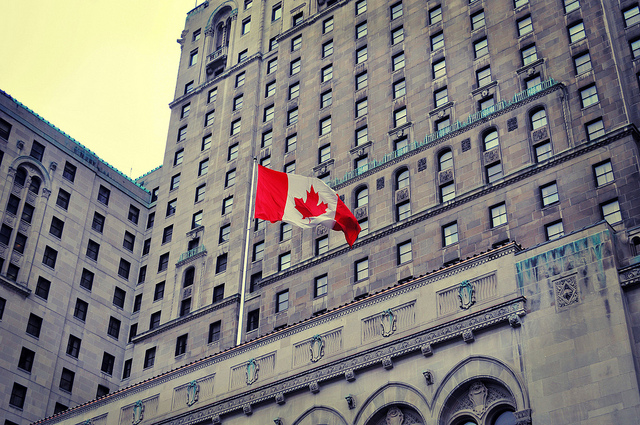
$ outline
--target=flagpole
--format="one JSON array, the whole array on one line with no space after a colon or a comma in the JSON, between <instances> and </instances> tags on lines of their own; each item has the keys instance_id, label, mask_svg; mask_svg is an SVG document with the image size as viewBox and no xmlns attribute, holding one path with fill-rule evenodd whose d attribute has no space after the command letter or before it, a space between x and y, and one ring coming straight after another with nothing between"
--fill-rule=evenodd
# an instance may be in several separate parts
<instances>
[{"instance_id":1,"label":"flagpole","mask_svg":"<svg viewBox=\"0 0 640 425\"><path fill-rule=\"evenodd\" d=\"M238 322L236 345L240 345L241 341L242 332L244 317L244 310L247 274L249 253L248 254L249 246L249 242L252 225L252 217L254 194L253 195L255 182L257 158L253 157L251 182L249 194L249 206L247 216L247 225L245 237L244 259L242 273L240 297L239 315Z\"/></svg>"}]
</instances>

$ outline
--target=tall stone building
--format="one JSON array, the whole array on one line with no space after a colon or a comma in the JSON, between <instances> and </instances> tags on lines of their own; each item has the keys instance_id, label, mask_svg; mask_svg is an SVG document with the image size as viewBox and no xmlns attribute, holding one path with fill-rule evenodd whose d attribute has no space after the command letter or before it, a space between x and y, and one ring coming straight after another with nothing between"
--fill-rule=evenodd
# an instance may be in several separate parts
<instances>
[{"instance_id":1,"label":"tall stone building","mask_svg":"<svg viewBox=\"0 0 640 425\"><path fill-rule=\"evenodd\" d=\"M636 1L553 0L352 1L206 1L189 12L179 42L182 52L163 165L133 182L6 93L0 99L1 198L0 263L1 414L6 424L217 424L274 423L288 425L335 424L635 424L640 416L639 365L640 333L640 232L639 135L640 9ZM364 230L351 250L340 233L252 220L254 163L325 180L353 211Z\"/></svg>"}]
</instances>

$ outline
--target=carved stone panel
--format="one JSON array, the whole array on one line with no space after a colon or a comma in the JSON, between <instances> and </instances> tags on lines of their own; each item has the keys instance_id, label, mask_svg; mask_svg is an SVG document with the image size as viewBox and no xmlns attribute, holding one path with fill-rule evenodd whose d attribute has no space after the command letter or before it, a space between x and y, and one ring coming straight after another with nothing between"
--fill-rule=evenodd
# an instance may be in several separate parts
<instances>
[{"instance_id":1,"label":"carved stone panel","mask_svg":"<svg viewBox=\"0 0 640 425\"><path fill-rule=\"evenodd\" d=\"M549 138L547 126L535 130L531 132L531 138L534 144L538 142L546 139Z\"/></svg>"},{"instance_id":2,"label":"carved stone panel","mask_svg":"<svg viewBox=\"0 0 640 425\"><path fill-rule=\"evenodd\" d=\"M381 177L376 180L376 189L379 190L383 189L385 186L385 182L384 177Z\"/></svg>"},{"instance_id":3,"label":"carved stone panel","mask_svg":"<svg viewBox=\"0 0 640 425\"><path fill-rule=\"evenodd\" d=\"M573 275L562 279L554 281L555 294L556 298L556 310L578 303L580 301L579 296L576 275Z\"/></svg>"},{"instance_id":4,"label":"carved stone panel","mask_svg":"<svg viewBox=\"0 0 640 425\"><path fill-rule=\"evenodd\" d=\"M410 198L410 194L409 187L407 187L397 190L395 194L396 204L404 201Z\"/></svg>"},{"instance_id":5,"label":"carved stone panel","mask_svg":"<svg viewBox=\"0 0 640 425\"><path fill-rule=\"evenodd\" d=\"M361 220L363 218L368 217L368 207L365 205L354 210L354 215L357 220Z\"/></svg>"},{"instance_id":6,"label":"carved stone panel","mask_svg":"<svg viewBox=\"0 0 640 425\"><path fill-rule=\"evenodd\" d=\"M452 168L450 168L439 172L438 175L438 179L439 185L442 185L447 183L453 181L454 177Z\"/></svg>"},{"instance_id":7,"label":"carved stone panel","mask_svg":"<svg viewBox=\"0 0 640 425\"><path fill-rule=\"evenodd\" d=\"M517 117L512 117L507 120L507 128L509 132L516 130L518 127L518 122Z\"/></svg>"},{"instance_id":8,"label":"carved stone panel","mask_svg":"<svg viewBox=\"0 0 640 425\"><path fill-rule=\"evenodd\" d=\"M484 152L483 156L484 162L485 165L489 165L496 162L500 161L500 155L499 146L488 151Z\"/></svg>"},{"instance_id":9,"label":"carved stone panel","mask_svg":"<svg viewBox=\"0 0 640 425\"><path fill-rule=\"evenodd\" d=\"M461 144L462 152L465 152L470 150L471 148L471 143L470 138L465 138L467 139L462 140Z\"/></svg>"},{"instance_id":10,"label":"carved stone panel","mask_svg":"<svg viewBox=\"0 0 640 425\"><path fill-rule=\"evenodd\" d=\"M328 229L326 226L322 225L318 225L315 229L316 236L319 237L327 234L328 233Z\"/></svg>"},{"instance_id":11,"label":"carved stone panel","mask_svg":"<svg viewBox=\"0 0 640 425\"><path fill-rule=\"evenodd\" d=\"M427 159L425 158L420 158L418 161L417 168L418 166L418 173L427 169Z\"/></svg>"}]
</instances>

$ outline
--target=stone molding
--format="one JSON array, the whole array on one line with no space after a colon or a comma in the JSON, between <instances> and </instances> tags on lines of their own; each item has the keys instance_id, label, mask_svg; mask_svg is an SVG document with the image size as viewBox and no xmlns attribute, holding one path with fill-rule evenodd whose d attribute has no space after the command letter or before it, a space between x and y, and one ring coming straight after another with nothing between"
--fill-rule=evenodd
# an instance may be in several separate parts
<instances>
[{"instance_id":1,"label":"stone molding","mask_svg":"<svg viewBox=\"0 0 640 425\"><path fill-rule=\"evenodd\" d=\"M631 266L625 267L618 270L620 283L623 288L632 286L636 285L640 283L640 262L639 264L635 264Z\"/></svg>"},{"instance_id":2,"label":"stone molding","mask_svg":"<svg viewBox=\"0 0 640 425\"><path fill-rule=\"evenodd\" d=\"M16 292L26 298L32 293L31 289L24 285L9 280L4 277L0 276L0 285L5 287Z\"/></svg>"}]
</instances>

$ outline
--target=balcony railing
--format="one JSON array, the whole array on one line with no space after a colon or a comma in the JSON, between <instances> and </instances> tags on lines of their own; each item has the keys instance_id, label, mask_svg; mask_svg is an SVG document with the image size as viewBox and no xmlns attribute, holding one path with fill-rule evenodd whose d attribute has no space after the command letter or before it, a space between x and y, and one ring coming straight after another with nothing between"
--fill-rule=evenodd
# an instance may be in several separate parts
<instances>
[{"instance_id":1,"label":"balcony railing","mask_svg":"<svg viewBox=\"0 0 640 425\"><path fill-rule=\"evenodd\" d=\"M205 245L201 245L199 246L181 254L178 261L178 264L182 263L191 259L199 255L207 252Z\"/></svg>"},{"instance_id":2,"label":"balcony railing","mask_svg":"<svg viewBox=\"0 0 640 425\"><path fill-rule=\"evenodd\" d=\"M535 86L521 92L515 94L511 100L503 100L489 107L468 116L467 120L461 122L459 121L438 131L426 136L423 141L415 141L402 148L389 153L380 160L373 160L366 164L352 171L348 172L341 178L336 179L329 182L329 186L334 187L344 183L357 176L381 166L409 152L420 148L451 133L462 129L476 122L501 111L515 104L523 101L559 83L551 78Z\"/></svg>"}]
</instances>

